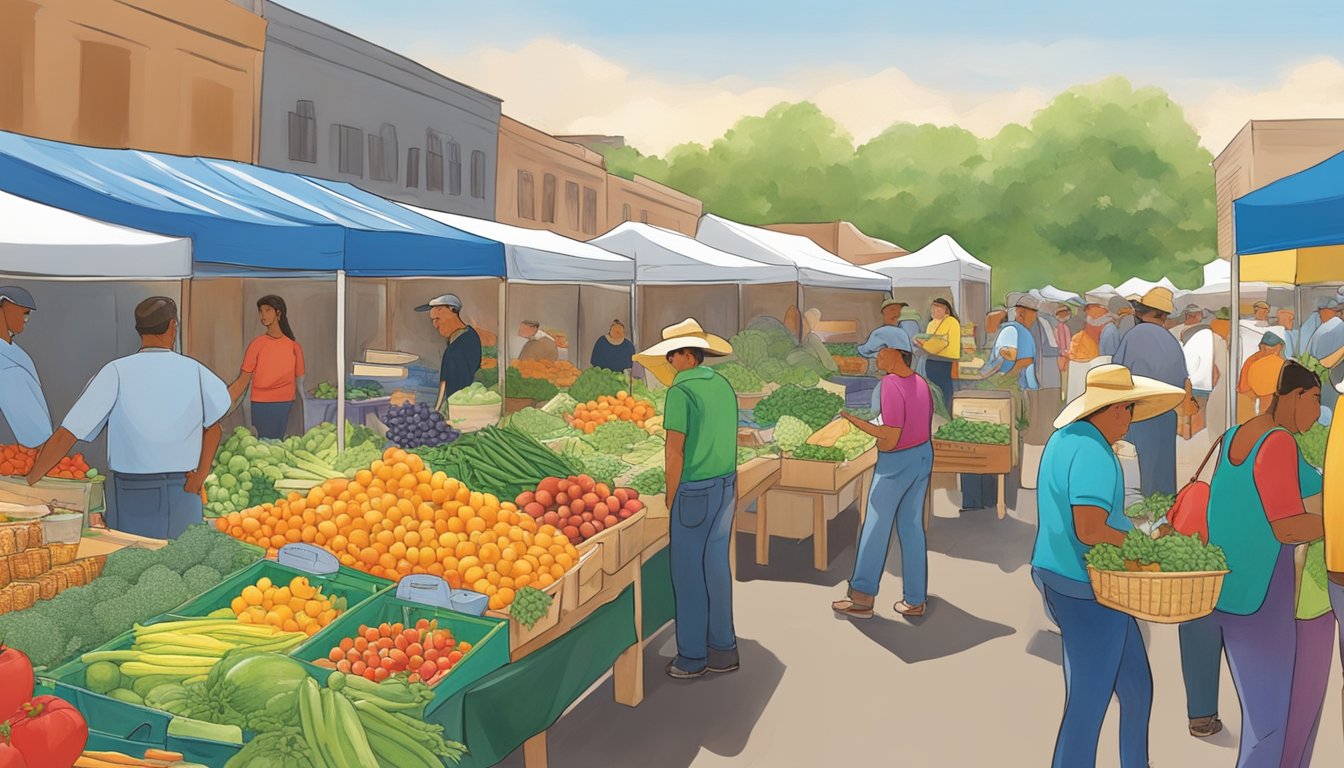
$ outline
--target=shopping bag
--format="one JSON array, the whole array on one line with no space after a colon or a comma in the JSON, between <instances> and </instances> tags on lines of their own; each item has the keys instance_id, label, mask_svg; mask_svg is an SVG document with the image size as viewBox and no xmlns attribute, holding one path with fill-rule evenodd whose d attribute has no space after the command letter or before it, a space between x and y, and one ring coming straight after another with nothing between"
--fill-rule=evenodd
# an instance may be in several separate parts
<instances>
[{"instance_id":1,"label":"shopping bag","mask_svg":"<svg viewBox=\"0 0 1344 768\"><path fill-rule=\"evenodd\" d=\"M1192 478L1178 493L1172 506L1167 515L1168 523L1179 533L1186 536L1198 535L1204 543L1208 543L1208 508L1210 497L1210 484L1200 479L1207 464L1220 449L1225 437L1223 434L1215 442Z\"/></svg>"}]
</instances>

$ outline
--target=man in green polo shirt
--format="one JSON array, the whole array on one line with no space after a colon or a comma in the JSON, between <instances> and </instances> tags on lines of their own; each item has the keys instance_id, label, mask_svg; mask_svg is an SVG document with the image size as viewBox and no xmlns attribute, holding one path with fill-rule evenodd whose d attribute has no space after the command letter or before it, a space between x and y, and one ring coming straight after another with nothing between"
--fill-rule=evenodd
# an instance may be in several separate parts
<instances>
[{"instance_id":1,"label":"man in green polo shirt","mask_svg":"<svg viewBox=\"0 0 1344 768\"><path fill-rule=\"evenodd\" d=\"M695 320L689 319L663 330L661 342L637 356L635 360L669 386L664 411L667 498L670 508L670 555L676 614L677 657L667 666L667 674L676 679L697 678L708 672L729 672L739 668L739 660L732 611L732 577L729 565L729 550L736 497L736 453L737 403L735 391L723 376L703 364L705 357L731 355L731 346L724 339L705 332Z\"/></svg>"}]
</instances>

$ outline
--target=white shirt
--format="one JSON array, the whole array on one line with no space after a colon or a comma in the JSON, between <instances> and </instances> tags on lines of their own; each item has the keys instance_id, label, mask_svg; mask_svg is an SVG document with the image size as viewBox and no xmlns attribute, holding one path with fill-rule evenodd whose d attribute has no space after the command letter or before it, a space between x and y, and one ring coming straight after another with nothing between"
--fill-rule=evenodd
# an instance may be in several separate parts
<instances>
[{"instance_id":1,"label":"white shirt","mask_svg":"<svg viewBox=\"0 0 1344 768\"><path fill-rule=\"evenodd\" d=\"M52 434L50 416L35 366L29 355L17 343L0 341L0 410L8 424L17 442L28 448L36 448L43 444Z\"/></svg>"},{"instance_id":2,"label":"white shirt","mask_svg":"<svg viewBox=\"0 0 1344 768\"><path fill-rule=\"evenodd\" d=\"M534 340L553 339L555 338L539 328L533 338L526 338L515 335L510 341L509 355L511 361L519 358L523 349L528 342Z\"/></svg>"},{"instance_id":3,"label":"white shirt","mask_svg":"<svg viewBox=\"0 0 1344 768\"><path fill-rule=\"evenodd\" d=\"M1206 328L1195 333L1183 346L1187 369L1192 389L1207 392L1213 390L1213 375L1215 363L1216 341L1220 340L1212 330Z\"/></svg>"},{"instance_id":4,"label":"white shirt","mask_svg":"<svg viewBox=\"0 0 1344 768\"><path fill-rule=\"evenodd\" d=\"M109 467L116 472L143 474L185 472L194 470L199 463L204 429L218 422L228 411L232 401L224 382L198 361L166 349L144 349L135 354L109 362L94 376L61 424L77 438L89 442L107 426Z\"/></svg>"}]
</instances>

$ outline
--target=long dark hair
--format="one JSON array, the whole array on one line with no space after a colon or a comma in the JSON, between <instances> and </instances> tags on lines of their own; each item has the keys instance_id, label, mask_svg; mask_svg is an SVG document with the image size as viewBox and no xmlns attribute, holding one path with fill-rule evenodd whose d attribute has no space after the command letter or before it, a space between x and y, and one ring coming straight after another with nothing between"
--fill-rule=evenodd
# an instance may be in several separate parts
<instances>
[{"instance_id":1,"label":"long dark hair","mask_svg":"<svg viewBox=\"0 0 1344 768\"><path fill-rule=\"evenodd\" d=\"M939 297L932 300L932 304L938 305L945 308L948 316L959 322L959 319L954 310L951 304L947 299Z\"/></svg>"},{"instance_id":2,"label":"long dark hair","mask_svg":"<svg viewBox=\"0 0 1344 768\"><path fill-rule=\"evenodd\" d=\"M264 306L269 306L277 312L279 325L282 332L285 336L292 340L296 340L289 323L286 302L279 295L266 295L257 300L257 306L258 310Z\"/></svg>"},{"instance_id":3,"label":"long dark hair","mask_svg":"<svg viewBox=\"0 0 1344 768\"><path fill-rule=\"evenodd\" d=\"M1307 391L1314 388L1319 389L1323 386L1318 375L1314 372L1295 360L1288 360L1281 370L1275 395L1270 407L1271 412L1276 408L1279 398L1289 395L1298 390Z\"/></svg>"}]
</instances>

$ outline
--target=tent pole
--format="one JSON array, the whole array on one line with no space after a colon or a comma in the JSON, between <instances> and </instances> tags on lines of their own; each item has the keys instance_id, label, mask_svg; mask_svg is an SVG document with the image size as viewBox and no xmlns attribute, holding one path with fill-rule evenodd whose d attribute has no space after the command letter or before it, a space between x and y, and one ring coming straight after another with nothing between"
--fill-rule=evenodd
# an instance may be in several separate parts
<instances>
[{"instance_id":1,"label":"tent pole","mask_svg":"<svg viewBox=\"0 0 1344 768\"><path fill-rule=\"evenodd\" d=\"M1241 289L1240 282L1240 255L1234 250L1231 257L1230 294L1230 321L1231 319L1227 376L1229 385L1226 389L1227 395L1227 423L1229 428L1238 424L1236 417L1237 396L1239 384L1241 331L1240 300Z\"/></svg>"},{"instance_id":2,"label":"tent pole","mask_svg":"<svg viewBox=\"0 0 1344 768\"><path fill-rule=\"evenodd\" d=\"M345 328L346 306L346 272L342 269L336 272L337 309L336 348L337 376L337 451L342 453L345 449L346 395Z\"/></svg>"},{"instance_id":3,"label":"tent pole","mask_svg":"<svg viewBox=\"0 0 1344 768\"><path fill-rule=\"evenodd\" d=\"M507 353L508 344L505 340L505 335L507 324L507 282L505 278L500 278L498 288L498 329L496 335L496 356L497 380L501 398L505 396L506 369L509 362ZM504 406L501 400L501 416Z\"/></svg>"},{"instance_id":4,"label":"tent pole","mask_svg":"<svg viewBox=\"0 0 1344 768\"><path fill-rule=\"evenodd\" d=\"M739 319L738 326L739 331L746 327L747 323L745 315L744 301L743 297L744 293L744 288L743 284L739 282L737 286L738 315Z\"/></svg>"}]
</instances>

